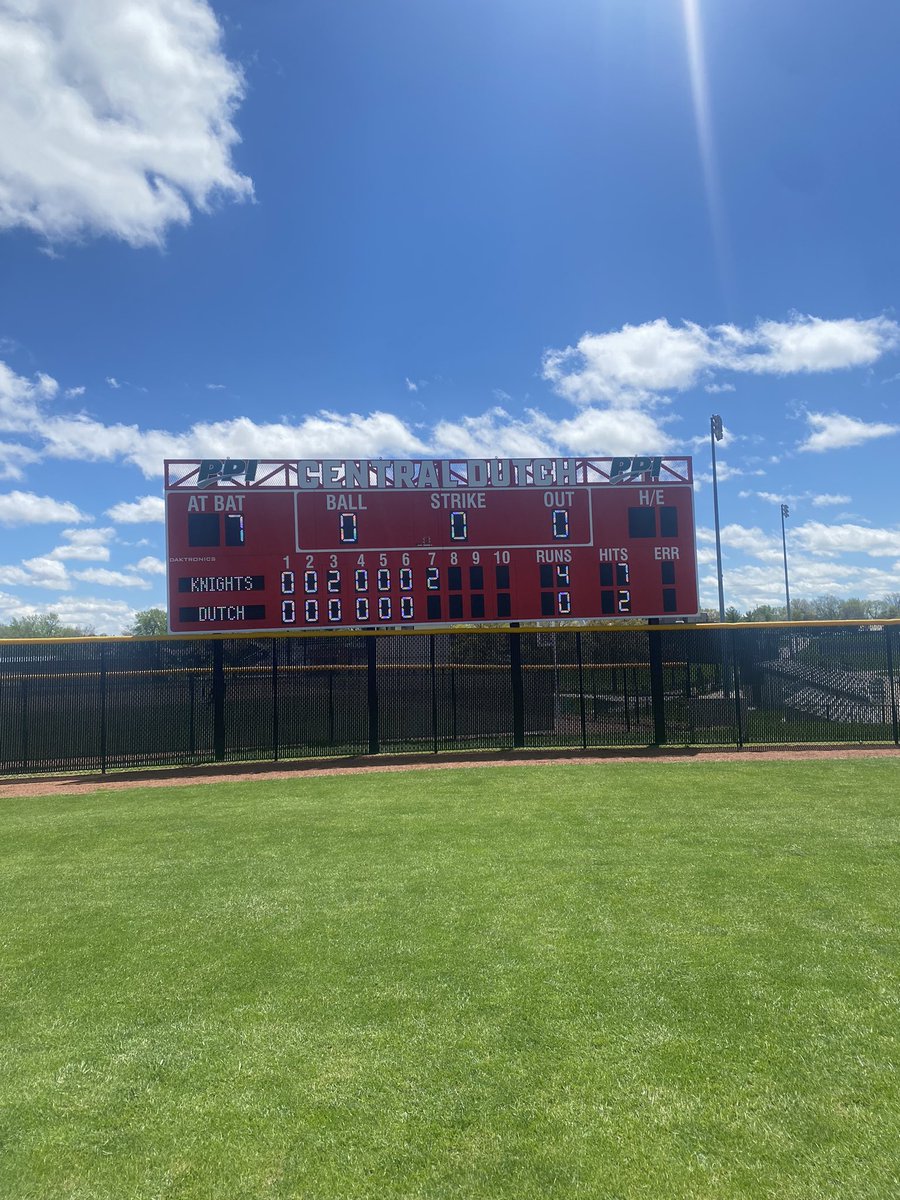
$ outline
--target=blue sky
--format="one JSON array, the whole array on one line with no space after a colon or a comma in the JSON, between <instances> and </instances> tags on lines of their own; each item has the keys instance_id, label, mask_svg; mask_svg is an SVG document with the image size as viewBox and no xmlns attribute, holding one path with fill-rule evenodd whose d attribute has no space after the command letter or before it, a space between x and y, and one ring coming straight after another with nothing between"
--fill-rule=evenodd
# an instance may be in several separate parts
<instances>
[{"instance_id":1,"label":"blue sky","mask_svg":"<svg viewBox=\"0 0 900 1200\"><path fill-rule=\"evenodd\" d=\"M878 597L900 590L900 534L894 463L900 443L900 350L896 55L900 9L889 0L847 6L783 0L346 0L0 0L0 621L39 609L116 633L136 610L164 603L162 461L165 456L378 456L694 452L702 599L716 607L708 435L710 412L721 412L728 434L720 450L726 601L743 608L782 597L779 501L789 501L792 594Z\"/></svg>"}]
</instances>

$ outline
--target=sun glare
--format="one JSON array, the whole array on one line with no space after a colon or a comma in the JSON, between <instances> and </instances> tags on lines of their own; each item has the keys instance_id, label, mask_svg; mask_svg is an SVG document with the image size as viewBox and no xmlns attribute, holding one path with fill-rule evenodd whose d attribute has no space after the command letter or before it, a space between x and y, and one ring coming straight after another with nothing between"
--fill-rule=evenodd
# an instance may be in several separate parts
<instances>
[{"instance_id":1,"label":"sun glare","mask_svg":"<svg viewBox=\"0 0 900 1200\"><path fill-rule=\"evenodd\" d=\"M724 213L715 150L703 38L703 30L700 9L700 0L682 0L682 6L694 116L708 213L718 266L723 285L727 289L726 283L728 255Z\"/></svg>"}]
</instances>

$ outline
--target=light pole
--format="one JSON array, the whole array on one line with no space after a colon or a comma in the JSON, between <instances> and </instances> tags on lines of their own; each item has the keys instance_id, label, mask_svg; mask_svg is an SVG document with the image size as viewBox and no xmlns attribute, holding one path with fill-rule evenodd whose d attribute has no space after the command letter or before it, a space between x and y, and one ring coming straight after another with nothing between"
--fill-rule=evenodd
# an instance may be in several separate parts
<instances>
[{"instance_id":1,"label":"light pole","mask_svg":"<svg viewBox=\"0 0 900 1200\"><path fill-rule=\"evenodd\" d=\"M783 554L787 620L791 621L791 607L789 587L788 564L786 545L785 520L790 516L789 508L786 503L781 503L781 523L783 547Z\"/></svg>"},{"instance_id":2,"label":"light pole","mask_svg":"<svg viewBox=\"0 0 900 1200\"><path fill-rule=\"evenodd\" d=\"M723 425L721 416L714 414L710 419L714 513L719 609L720 622L724 622L725 614L721 546L718 498L716 452L715 446L717 441L721 441L723 437Z\"/></svg>"}]
</instances>

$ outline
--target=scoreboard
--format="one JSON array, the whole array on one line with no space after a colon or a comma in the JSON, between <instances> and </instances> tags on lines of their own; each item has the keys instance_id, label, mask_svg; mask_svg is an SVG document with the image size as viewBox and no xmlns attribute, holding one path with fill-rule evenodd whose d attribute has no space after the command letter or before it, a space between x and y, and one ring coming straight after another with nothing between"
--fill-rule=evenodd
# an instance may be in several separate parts
<instances>
[{"instance_id":1,"label":"scoreboard","mask_svg":"<svg viewBox=\"0 0 900 1200\"><path fill-rule=\"evenodd\" d=\"M169 629L177 633L404 627L433 628L457 624L697 615L698 599L691 458L645 457L610 458L355 460L174 459L165 463Z\"/></svg>"}]
</instances>

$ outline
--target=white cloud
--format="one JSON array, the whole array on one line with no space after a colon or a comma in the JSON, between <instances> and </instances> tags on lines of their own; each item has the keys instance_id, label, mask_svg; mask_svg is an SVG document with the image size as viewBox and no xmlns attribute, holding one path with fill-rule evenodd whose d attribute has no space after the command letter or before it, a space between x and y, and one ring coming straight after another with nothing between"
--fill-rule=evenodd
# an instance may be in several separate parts
<instances>
[{"instance_id":1,"label":"white cloud","mask_svg":"<svg viewBox=\"0 0 900 1200\"><path fill-rule=\"evenodd\" d=\"M40 611L56 613L65 625L95 626L100 633L119 634L134 618L134 610L123 601L67 596L51 603L38 605L8 593L0 592L0 621L5 622L33 614L39 606Z\"/></svg>"},{"instance_id":2,"label":"white cloud","mask_svg":"<svg viewBox=\"0 0 900 1200\"><path fill-rule=\"evenodd\" d=\"M718 482L726 482L736 477L755 476L763 476L767 473L761 468L750 469L734 466L724 460L719 459L716 468ZM706 483L712 483L713 477L711 472L707 473L696 472L695 479ZM739 495L744 496L750 493L743 493Z\"/></svg>"},{"instance_id":3,"label":"white cloud","mask_svg":"<svg viewBox=\"0 0 900 1200\"><path fill-rule=\"evenodd\" d=\"M108 561L110 557L108 542L116 536L113 528L63 529L63 537L67 540L52 550L48 557L59 560L100 561Z\"/></svg>"},{"instance_id":4,"label":"white cloud","mask_svg":"<svg viewBox=\"0 0 900 1200\"><path fill-rule=\"evenodd\" d=\"M86 387L82 385L83 386L76 386L65 389L64 394L65 398L70 399L78 398L84 395L86 391Z\"/></svg>"},{"instance_id":5,"label":"white cloud","mask_svg":"<svg viewBox=\"0 0 900 1200\"><path fill-rule=\"evenodd\" d=\"M150 522L165 522L165 506L162 497L158 496L148 495L131 502L121 502L106 510L105 515L117 523L132 524Z\"/></svg>"},{"instance_id":6,"label":"white cloud","mask_svg":"<svg viewBox=\"0 0 900 1200\"><path fill-rule=\"evenodd\" d=\"M739 497L743 499L750 498L755 496L768 503L777 504L797 500L796 496L789 494L774 493L766 491L744 491L739 492Z\"/></svg>"},{"instance_id":7,"label":"white cloud","mask_svg":"<svg viewBox=\"0 0 900 1200\"><path fill-rule=\"evenodd\" d=\"M749 330L730 325L703 327L689 321L673 327L665 318L604 333L585 333L573 347L545 352L542 372L558 393L577 404L602 402L619 405L646 404L671 391L684 391L703 383L707 390L727 390L730 385L710 378L718 370L780 375L821 372L869 365L900 345L900 325L886 317L829 320L796 314L786 322L762 321Z\"/></svg>"},{"instance_id":8,"label":"white cloud","mask_svg":"<svg viewBox=\"0 0 900 1200\"><path fill-rule=\"evenodd\" d=\"M69 501L58 501L50 497L37 495L29 492L13 491L8 493L0 494L0 524L9 526L48 523L78 523L90 519Z\"/></svg>"},{"instance_id":9,"label":"white cloud","mask_svg":"<svg viewBox=\"0 0 900 1200\"><path fill-rule=\"evenodd\" d=\"M873 598L900 590L900 570L896 563L893 570L864 567L836 562L805 559L795 554L790 556L790 586L792 598L811 597L827 594ZM783 568L774 561L770 566L749 564L727 569L725 576L726 603L748 609L764 603L783 605L785 600ZM701 577L701 592L708 607L716 608L716 578L714 572Z\"/></svg>"},{"instance_id":10,"label":"white cloud","mask_svg":"<svg viewBox=\"0 0 900 1200\"><path fill-rule=\"evenodd\" d=\"M17 443L0 442L0 479L22 479L24 475L23 467L39 461L41 456L31 448Z\"/></svg>"},{"instance_id":11,"label":"white cloud","mask_svg":"<svg viewBox=\"0 0 900 1200\"><path fill-rule=\"evenodd\" d=\"M33 586L65 591L71 586L65 564L46 556L38 556L24 561L20 566L0 566L0 583L15 586Z\"/></svg>"},{"instance_id":12,"label":"white cloud","mask_svg":"<svg viewBox=\"0 0 900 1200\"><path fill-rule=\"evenodd\" d=\"M638 409L588 407L563 421L532 408L521 419L510 416L501 406L455 421L439 421L430 433L418 431L393 414L378 411L367 414L320 411L291 422L258 423L246 416L218 422L200 422L181 432L145 429L133 424L106 424L85 413L57 416L40 411L39 398L56 394L56 381L41 375L35 385L9 372L10 392L15 394L15 428L43 441L42 453L27 451L36 459L41 456L82 461L125 461L138 466L147 478L160 476L165 458L216 457L229 452L229 447L240 446L241 452L254 457L408 457L429 453L479 456L506 455L523 456L570 452L596 455L670 451L674 446L660 419ZM161 497L145 497L135 502L118 504L106 514L118 522L163 521L163 505Z\"/></svg>"},{"instance_id":13,"label":"white cloud","mask_svg":"<svg viewBox=\"0 0 900 1200\"><path fill-rule=\"evenodd\" d=\"M626 325L620 330L602 334L585 333L574 347L546 352L543 363L543 374L559 394L579 405L599 401L621 404L646 402L659 393L671 390L681 391L693 386L710 363L714 350L712 336L696 324L686 323L680 327L672 327L664 317L638 326Z\"/></svg>"},{"instance_id":14,"label":"white cloud","mask_svg":"<svg viewBox=\"0 0 900 1200\"><path fill-rule=\"evenodd\" d=\"M816 522L810 522L793 528L791 540L813 554L826 556L842 553L857 553L875 557L895 557L900 549L900 528L873 528L850 523L836 525Z\"/></svg>"},{"instance_id":15,"label":"white cloud","mask_svg":"<svg viewBox=\"0 0 900 1200\"><path fill-rule=\"evenodd\" d=\"M760 491L744 490L738 493L740 498L745 499L756 497L768 503L776 504L808 501L814 507L825 507L847 505L852 499L849 495L805 492L801 493L775 493L767 491Z\"/></svg>"},{"instance_id":16,"label":"white cloud","mask_svg":"<svg viewBox=\"0 0 900 1200\"><path fill-rule=\"evenodd\" d=\"M900 325L885 317L860 320L851 318L827 320L809 316L794 315L788 322L760 321L751 332L731 326L718 327L724 343L733 349L732 362L726 352L723 364L733 369L761 374L778 374L815 373L870 365L900 344Z\"/></svg>"},{"instance_id":17,"label":"white cloud","mask_svg":"<svg viewBox=\"0 0 900 1200\"><path fill-rule=\"evenodd\" d=\"M166 576L166 565L163 560L152 556L145 556L134 565L131 569L148 574Z\"/></svg>"},{"instance_id":18,"label":"white cloud","mask_svg":"<svg viewBox=\"0 0 900 1200\"><path fill-rule=\"evenodd\" d=\"M17 374L4 362L0 360L0 430L20 432L26 429L40 417L41 403L56 396L59 387L55 380L43 374L38 374L31 380Z\"/></svg>"},{"instance_id":19,"label":"white cloud","mask_svg":"<svg viewBox=\"0 0 900 1200\"><path fill-rule=\"evenodd\" d=\"M418 392L418 385L407 376L405 379L405 384L408 391L413 392Z\"/></svg>"},{"instance_id":20,"label":"white cloud","mask_svg":"<svg viewBox=\"0 0 900 1200\"><path fill-rule=\"evenodd\" d=\"M586 408L568 420L556 420L537 410L529 410L524 418L512 418L503 408L496 407L476 417L464 417L455 422L441 421L435 427L432 440L434 452L441 455L471 457L509 456L514 457L549 456L568 453L591 455L662 452L670 448L671 440L651 415L634 410Z\"/></svg>"},{"instance_id":21,"label":"white cloud","mask_svg":"<svg viewBox=\"0 0 900 1200\"><path fill-rule=\"evenodd\" d=\"M781 558L782 551L780 533L780 526L769 533L757 527L745 527L735 523L725 525L720 529L721 543L724 551L740 551L760 559L774 561ZM698 543L714 543L715 534L713 529L698 526L696 532Z\"/></svg>"},{"instance_id":22,"label":"white cloud","mask_svg":"<svg viewBox=\"0 0 900 1200\"><path fill-rule=\"evenodd\" d=\"M103 568L87 568L73 572L73 578L82 581L115 587L130 587L146 589L150 587L149 583L139 575Z\"/></svg>"},{"instance_id":23,"label":"white cloud","mask_svg":"<svg viewBox=\"0 0 900 1200\"><path fill-rule=\"evenodd\" d=\"M135 610L124 601L72 595L46 606L47 610L58 614L63 624L85 627L90 626L94 627L98 633L111 635L120 634L134 620ZM16 615L34 611L34 605L25 608Z\"/></svg>"},{"instance_id":24,"label":"white cloud","mask_svg":"<svg viewBox=\"0 0 900 1200\"><path fill-rule=\"evenodd\" d=\"M240 72L222 54L220 27L206 0L17 0L0 13L0 228L25 227L53 242L89 233L112 235L134 245L161 243L168 225L188 223L193 209L208 210L214 196L247 197L253 193L250 181L235 171L230 156L238 137L231 118L243 92Z\"/></svg>"},{"instance_id":25,"label":"white cloud","mask_svg":"<svg viewBox=\"0 0 900 1200\"><path fill-rule=\"evenodd\" d=\"M799 445L800 451L819 452L861 445L870 440L888 436L900 432L900 426L883 423L868 423L860 419L836 412L828 414L813 412L807 412L805 416L812 431L804 442Z\"/></svg>"},{"instance_id":26,"label":"white cloud","mask_svg":"<svg viewBox=\"0 0 900 1200\"><path fill-rule=\"evenodd\" d=\"M720 451L732 447L738 442L747 440L745 436L736 434L724 423L722 440L717 442ZM687 438L687 445L696 451L706 451L710 444L710 432Z\"/></svg>"},{"instance_id":27,"label":"white cloud","mask_svg":"<svg viewBox=\"0 0 900 1200\"><path fill-rule=\"evenodd\" d=\"M635 410L586 408L568 420L555 421L547 419L561 449L591 455L614 455L638 453L664 453L672 448L672 438L663 431L659 421L647 413Z\"/></svg>"},{"instance_id":28,"label":"white cloud","mask_svg":"<svg viewBox=\"0 0 900 1200\"><path fill-rule=\"evenodd\" d=\"M475 457L501 456L520 457L552 455L553 447L548 435L552 432L551 423L541 414L531 413L524 419L511 418L502 408L496 407L476 417L463 417L456 421L440 421L434 428L433 437L436 453L446 456Z\"/></svg>"},{"instance_id":29,"label":"white cloud","mask_svg":"<svg viewBox=\"0 0 900 1200\"><path fill-rule=\"evenodd\" d=\"M21 566L6 565L0 565L0 584L7 586L27 585L30 581L31 577L29 573Z\"/></svg>"},{"instance_id":30,"label":"white cloud","mask_svg":"<svg viewBox=\"0 0 900 1200\"><path fill-rule=\"evenodd\" d=\"M117 390L121 388L121 384L115 377L111 376L107 376L105 381L110 388Z\"/></svg>"},{"instance_id":31,"label":"white cloud","mask_svg":"<svg viewBox=\"0 0 900 1200\"><path fill-rule=\"evenodd\" d=\"M65 564L48 556L39 556L23 561L23 566L31 575L31 582L36 586L64 590L70 587L67 569Z\"/></svg>"},{"instance_id":32,"label":"white cloud","mask_svg":"<svg viewBox=\"0 0 900 1200\"><path fill-rule=\"evenodd\" d=\"M710 394L732 393L736 390L733 384L725 382L726 383L714 384L710 384L706 385L704 390Z\"/></svg>"},{"instance_id":33,"label":"white cloud","mask_svg":"<svg viewBox=\"0 0 900 1200\"><path fill-rule=\"evenodd\" d=\"M792 528L788 524L788 549L791 595L809 597L829 593L875 597L900 589L900 562L893 562L890 568L862 566L850 559L841 559L844 554L863 554L873 557L895 558L900 547L900 529L876 529L848 524L836 526L811 522ZM771 531L732 524L724 526L721 532L726 561L724 575L727 602L749 607L764 603L782 604L785 599L780 525L774 524ZM708 567L713 561L714 530L702 526L697 529L700 564ZM712 573L701 578L704 601L715 607L716 575ZM757 562L739 561L743 554Z\"/></svg>"},{"instance_id":34,"label":"white cloud","mask_svg":"<svg viewBox=\"0 0 900 1200\"><path fill-rule=\"evenodd\" d=\"M207 383L205 387L209 390L225 390L226 385L218 383Z\"/></svg>"},{"instance_id":35,"label":"white cloud","mask_svg":"<svg viewBox=\"0 0 900 1200\"><path fill-rule=\"evenodd\" d=\"M839 506L849 504L852 498L848 495L840 494L825 494L812 495L811 500L812 506L817 507Z\"/></svg>"},{"instance_id":36,"label":"white cloud","mask_svg":"<svg viewBox=\"0 0 900 1200\"><path fill-rule=\"evenodd\" d=\"M46 452L53 457L98 460L123 459L138 466L148 478L161 475L164 458L214 457L227 452L229 446L241 446L241 452L253 457L350 457L361 454L410 456L428 451L426 445L397 416L382 412L343 415L324 411L304 417L294 425L286 422L258 424L246 416L215 423L197 423L182 434L161 430L143 430L133 425L106 425L87 416L44 419L38 432L47 441Z\"/></svg>"}]
</instances>

